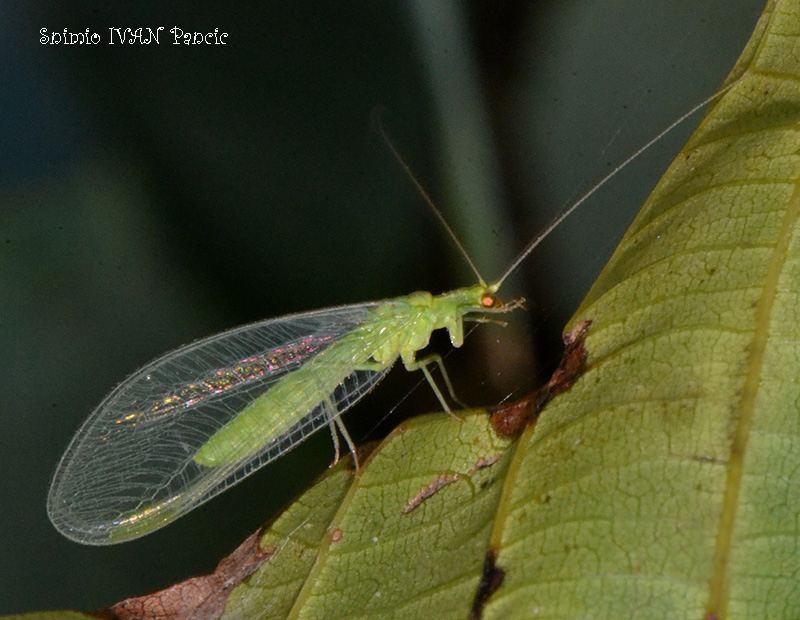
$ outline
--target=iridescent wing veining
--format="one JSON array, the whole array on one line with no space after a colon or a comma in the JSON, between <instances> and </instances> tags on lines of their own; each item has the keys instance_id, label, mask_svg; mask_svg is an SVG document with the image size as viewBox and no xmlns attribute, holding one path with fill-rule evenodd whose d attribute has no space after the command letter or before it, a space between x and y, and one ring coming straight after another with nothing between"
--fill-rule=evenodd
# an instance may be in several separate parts
<instances>
[{"instance_id":1,"label":"iridescent wing veining","mask_svg":"<svg viewBox=\"0 0 800 620\"><path fill-rule=\"evenodd\" d=\"M322 398L312 410L285 419L279 433L242 459L215 467L207 467L194 460L199 449L245 408L291 374L371 320L375 304L359 304L278 318L244 326L195 342L153 361L118 386L98 407L79 430L59 463L47 503L51 520L62 533L82 543L101 544L138 537L161 526L221 492L261 466L274 459L329 422L331 416ZM343 379L329 396L339 414L371 389L389 368L359 367L353 362L341 371Z\"/></svg>"}]
</instances>

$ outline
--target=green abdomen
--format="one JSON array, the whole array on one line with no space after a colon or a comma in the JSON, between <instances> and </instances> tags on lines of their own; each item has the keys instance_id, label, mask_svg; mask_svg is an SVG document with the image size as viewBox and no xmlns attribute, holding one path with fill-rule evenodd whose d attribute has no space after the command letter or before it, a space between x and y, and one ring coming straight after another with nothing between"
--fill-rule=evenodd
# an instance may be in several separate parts
<instances>
[{"instance_id":1,"label":"green abdomen","mask_svg":"<svg viewBox=\"0 0 800 620\"><path fill-rule=\"evenodd\" d=\"M324 415L322 410L314 414L315 409L324 405L350 374L370 359L371 347L365 347L363 333L357 330L330 346L297 370L285 376L247 406L211 437L195 454L194 461L199 464L213 467L232 464L251 456L268 444L282 437L305 418L310 415Z\"/></svg>"}]
</instances>

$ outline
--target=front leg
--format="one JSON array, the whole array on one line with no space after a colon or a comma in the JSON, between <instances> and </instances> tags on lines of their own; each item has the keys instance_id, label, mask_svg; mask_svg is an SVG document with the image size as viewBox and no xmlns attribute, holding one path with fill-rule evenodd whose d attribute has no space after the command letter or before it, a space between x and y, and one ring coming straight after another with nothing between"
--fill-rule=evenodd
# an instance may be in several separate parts
<instances>
[{"instance_id":1,"label":"front leg","mask_svg":"<svg viewBox=\"0 0 800 620\"><path fill-rule=\"evenodd\" d=\"M442 393L435 382L428 368L430 364L434 363L438 365L448 391L453 401L464 407L463 403L456 397L453 387L442 360L441 355L433 354L417 360L414 352L407 354L401 354L402 360L406 369L410 371L421 370L443 408L448 413L460 421L465 421L459 416L454 414L444 398Z\"/></svg>"}]
</instances>

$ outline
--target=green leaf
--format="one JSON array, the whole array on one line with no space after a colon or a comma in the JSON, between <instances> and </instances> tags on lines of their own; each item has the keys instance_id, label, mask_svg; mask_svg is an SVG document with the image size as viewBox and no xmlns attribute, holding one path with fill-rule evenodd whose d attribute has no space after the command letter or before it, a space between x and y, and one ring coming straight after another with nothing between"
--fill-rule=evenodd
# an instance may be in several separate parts
<instances>
[{"instance_id":1,"label":"green leaf","mask_svg":"<svg viewBox=\"0 0 800 620\"><path fill-rule=\"evenodd\" d=\"M496 525L497 562L505 571L505 581L487 606L485 618L573 617L612 618L796 618L799 609L800 411L798 300L800 257L798 178L800 172L799 3L772 2L727 82L734 85L713 107L653 192L571 323L590 319L588 371L570 392L555 401L517 447L514 479L508 478L507 517Z\"/></svg>"},{"instance_id":2,"label":"green leaf","mask_svg":"<svg viewBox=\"0 0 800 620\"><path fill-rule=\"evenodd\" d=\"M462 423L444 414L419 417L401 426L369 457L356 475L341 463L275 521L258 542L263 557L257 565L220 582L226 618L468 618L471 612L482 618L794 618L800 608L800 415L799 240L800 104L800 0L771 1L729 79L730 89L717 101L650 197L569 326L592 320L585 346L589 355L586 371L570 390L556 398L514 442L496 436L484 411L468 413ZM474 605L481 584L486 606ZM29 618L71 617L52 613L25 616Z\"/></svg>"},{"instance_id":3,"label":"green leaf","mask_svg":"<svg viewBox=\"0 0 800 620\"><path fill-rule=\"evenodd\" d=\"M273 537L261 541L282 549L258 572L231 593L224 618L297 618L466 617L481 573L488 540L496 516L504 477L512 451L507 451L510 441L496 437L484 412L468 415L463 423L445 414L418 417L397 428L356 475L336 514L328 516L328 528L304 549L312 552L296 562L295 552ZM266 536L282 531L284 542L297 537L290 532L302 524L282 525L283 516ZM304 497L299 502L310 515L322 516L317 503ZM283 560L289 568L282 572L272 571L273 560ZM282 585L291 578L295 590ZM274 597L283 599L279 610Z\"/></svg>"},{"instance_id":4,"label":"green leaf","mask_svg":"<svg viewBox=\"0 0 800 620\"><path fill-rule=\"evenodd\" d=\"M96 616L93 616L77 612L64 610L65 611L51 611L35 612L24 614L2 616L3 620L96 620Z\"/></svg>"}]
</instances>

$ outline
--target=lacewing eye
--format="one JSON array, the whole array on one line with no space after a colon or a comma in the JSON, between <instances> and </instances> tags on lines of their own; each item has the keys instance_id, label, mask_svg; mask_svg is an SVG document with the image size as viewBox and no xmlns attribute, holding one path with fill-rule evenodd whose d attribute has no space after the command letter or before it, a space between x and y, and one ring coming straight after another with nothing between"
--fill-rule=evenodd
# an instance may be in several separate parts
<instances>
[{"instance_id":1,"label":"lacewing eye","mask_svg":"<svg viewBox=\"0 0 800 620\"><path fill-rule=\"evenodd\" d=\"M490 292L485 292L481 297L480 303L482 307L487 308L495 308L499 307L503 305L499 298Z\"/></svg>"}]
</instances>

